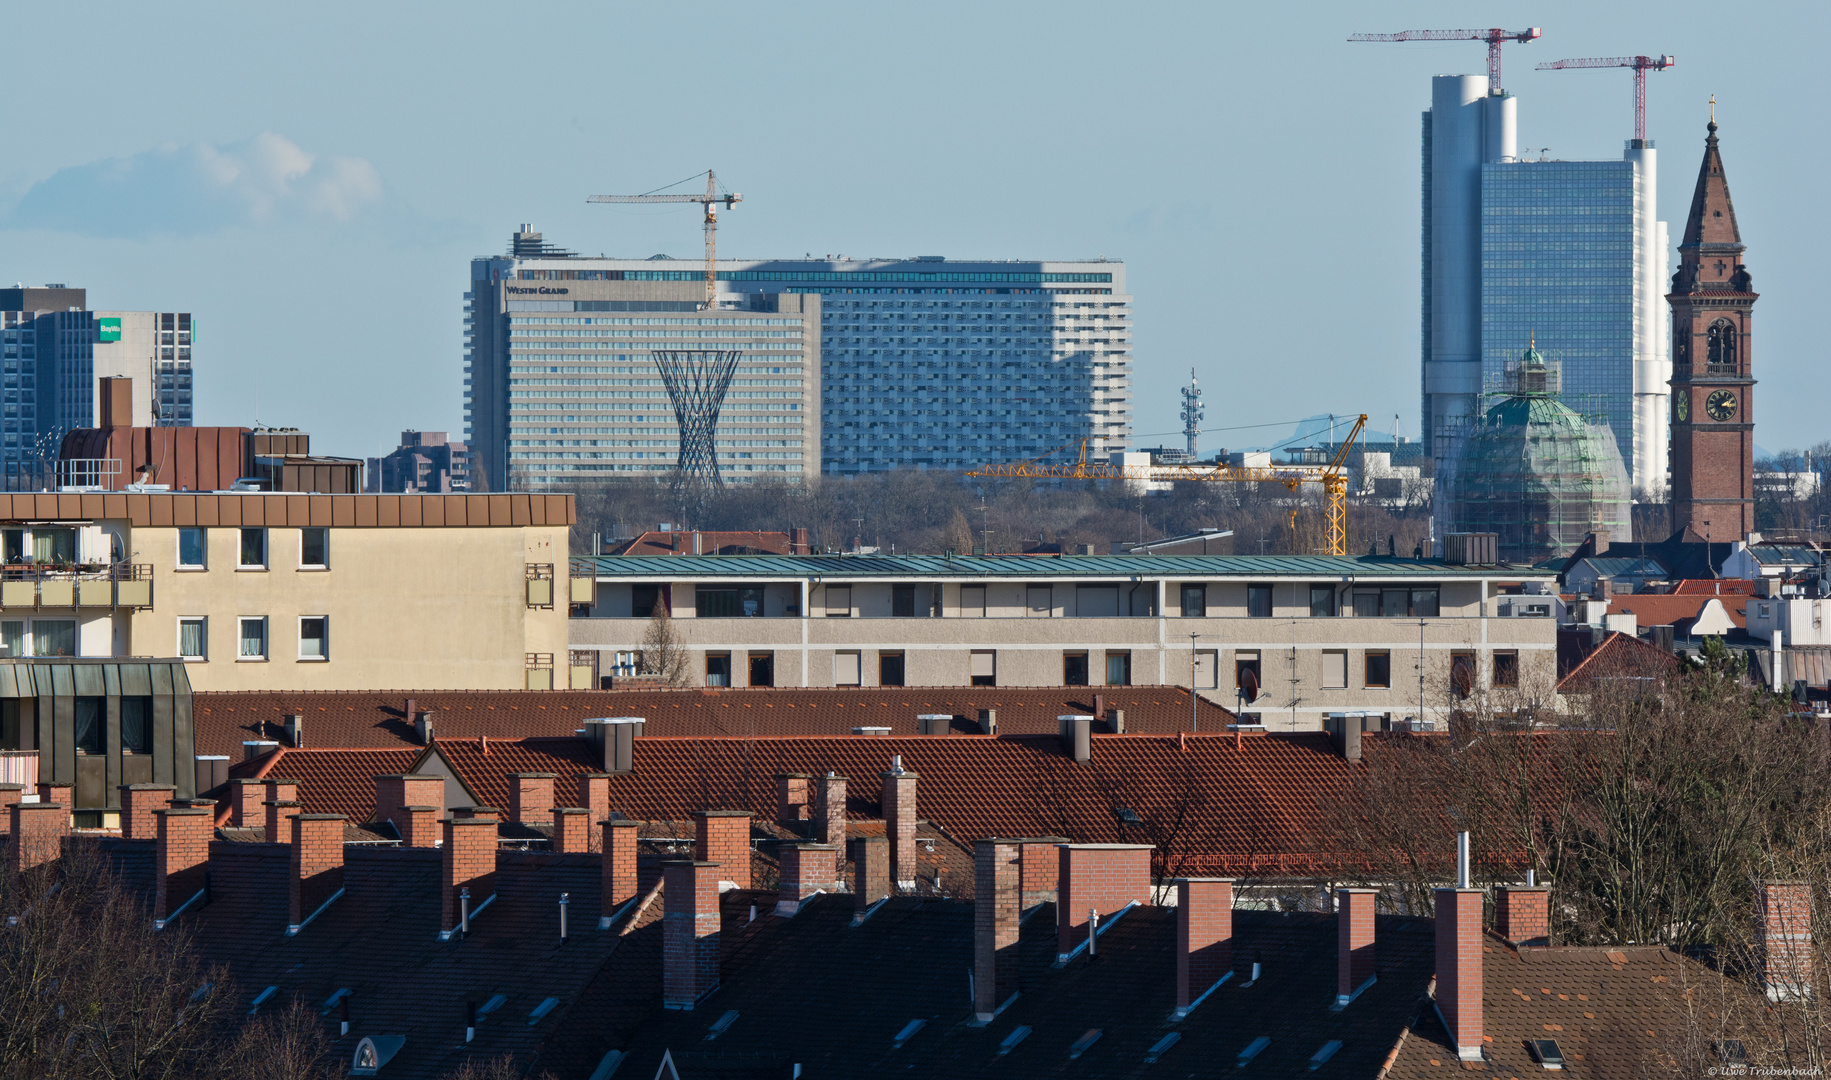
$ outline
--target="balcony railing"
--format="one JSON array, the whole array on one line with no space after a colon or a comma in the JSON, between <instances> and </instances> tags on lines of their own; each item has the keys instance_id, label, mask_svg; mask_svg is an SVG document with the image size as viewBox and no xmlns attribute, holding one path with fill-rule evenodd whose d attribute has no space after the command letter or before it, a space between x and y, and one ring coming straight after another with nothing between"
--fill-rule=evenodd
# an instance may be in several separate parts
<instances>
[{"instance_id":1,"label":"balcony railing","mask_svg":"<svg viewBox=\"0 0 1831 1080\"><path fill-rule=\"evenodd\" d=\"M38 751L0 751L0 783L17 784L24 785L29 792L34 789L38 779Z\"/></svg>"},{"instance_id":2,"label":"balcony railing","mask_svg":"<svg viewBox=\"0 0 1831 1080\"><path fill-rule=\"evenodd\" d=\"M13 563L0 566L0 609L89 608L150 608L152 604L152 565L126 563L102 565Z\"/></svg>"}]
</instances>

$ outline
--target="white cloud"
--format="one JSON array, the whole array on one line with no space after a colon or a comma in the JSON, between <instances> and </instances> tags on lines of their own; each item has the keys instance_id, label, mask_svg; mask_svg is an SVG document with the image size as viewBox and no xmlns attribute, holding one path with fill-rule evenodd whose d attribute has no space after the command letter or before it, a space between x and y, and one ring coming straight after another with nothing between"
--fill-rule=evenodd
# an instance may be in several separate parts
<instances>
[{"instance_id":1,"label":"white cloud","mask_svg":"<svg viewBox=\"0 0 1831 1080\"><path fill-rule=\"evenodd\" d=\"M224 145L170 144L136 154L63 168L28 189L3 220L7 228L45 229L108 237L210 233L233 227L302 221L348 221L382 202L385 193L379 172L365 159L311 153L283 136L266 131L250 139Z\"/></svg>"}]
</instances>

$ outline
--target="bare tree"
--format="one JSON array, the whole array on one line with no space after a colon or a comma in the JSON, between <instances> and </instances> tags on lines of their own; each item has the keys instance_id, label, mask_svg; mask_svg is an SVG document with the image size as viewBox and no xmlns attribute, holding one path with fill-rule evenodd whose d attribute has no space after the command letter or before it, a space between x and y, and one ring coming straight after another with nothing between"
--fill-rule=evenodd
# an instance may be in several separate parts
<instances>
[{"instance_id":1,"label":"bare tree","mask_svg":"<svg viewBox=\"0 0 1831 1080\"><path fill-rule=\"evenodd\" d=\"M679 633L672 623L665 597L658 597L644 637L641 655L642 675L660 675L670 686L685 687L690 681L689 654Z\"/></svg>"}]
</instances>

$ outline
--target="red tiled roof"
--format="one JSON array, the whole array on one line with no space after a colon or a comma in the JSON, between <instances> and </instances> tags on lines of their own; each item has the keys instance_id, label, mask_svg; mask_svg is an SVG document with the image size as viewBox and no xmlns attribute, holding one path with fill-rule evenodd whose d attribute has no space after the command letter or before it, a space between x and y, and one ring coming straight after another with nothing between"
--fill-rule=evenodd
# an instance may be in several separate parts
<instances>
[{"instance_id":1,"label":"red tiled roof","mask_svg":"<svg viewBox=\"0 0 1831 1080\"><path fill-rule=\"evenodd\" d=\"M1739 594L1714 595L1707 593L1688 593L1684 594L1619 594L1610 598L1608 614L1634 614L1639 626L1670 625L1697 618L1704 606L1713 600L1719 600L1736 626L1745 628L1747 596Z\"/></svg>"},{"instance_id":2,"label":"red tiled roof","mask_svg":"<svg viewBox=\"0 0 1831 1080\"><path fill-rule=\"evenodd\" d=\"M646 531L613 553L619 556L629 555L640 556L694 555L694 536L699 538L700 554L765 554L790 555L790 533L774 531L679 531Z\"/></svg>"},{"instance_id":3,"label":"red tiled roof","mask_svg":"<svg viewBox=\"0 0 1831 1080\"><path fill-rule=\"evenodd\" d=\"M997 709L1000 734L1054 734L1059 714L1092 712L1096 693L1109 708L1124 709L1127 732L1170 734L1191 728L1190 692L1177 686L1040 688L990 687L572 691L205 692L193 696L197 753L240 755L243 740L282 740L285 715L302 714L305 747L398 747L419 745L405 703L433 712L436 738L570 737L589 717L645 716L648 735L849 735L855 726L890 727L895 734L915 735L917 714L945 712L975 720L979 709ZM1233 718L1227 710L1203 700L1198 705L1201 730L1219 730Z\"/></svg>"},{"instance_id":4,"label":"red tiled roof","mask_svg":"<svg viewBox=\"0 0 1831 1080\"><path fill-rule=\"evenodd\" d=\"M848 777L848 812L855 818L881 818L880 778L896 754L918 777L918 815L963 841L985 836L1062 835L1079 842L1154 843L1163 866L1178 874L1277 876L1309 872L1317 863L1313 839L1320 833L1323 800L1337 796L1354 768L1333 752L1325 735L1094 736L1092 763L1079 766L1061 753L1055 736L1011 736L715 738L646 737L635 741L635 773L612 778L610 807L637 820L684 820L701 808L748 809L767 821L775 815L775 774L839 772ZM584 739L438 739L437 748L477 799L505 807L513 772L557 773L556 802L576 790L578 774L599 769ZM299 799L310 812L339 812L366 819L373 804L373 775L404 770L403 758L370 751L280 750L270 771L301 780ZM1119 808L1132 810L1144 824L1122 825Z\"/></svg>"},{"instance_id":5,"label":"red tiled roof","mask_svg":"<svg viewBox=\"0 0 1831 1080\"><path fill-rule=\"evenodd\" d=\"M1674 655L1663 649L1625 633L1611 632L1601 645L1592 650L1560 679L1557 688L1560 693L1583 692L1593 678L1636 678L1659 677L1675 673L1679 662Z\"/></svg>"}]
</instances>

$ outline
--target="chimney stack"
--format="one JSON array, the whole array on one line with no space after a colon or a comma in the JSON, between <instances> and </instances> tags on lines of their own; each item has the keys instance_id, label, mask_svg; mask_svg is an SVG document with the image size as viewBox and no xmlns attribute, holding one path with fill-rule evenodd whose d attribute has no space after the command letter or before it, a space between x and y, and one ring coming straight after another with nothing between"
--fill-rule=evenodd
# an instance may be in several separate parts
<instances>
[{"instance_id":1,"label":"chimney stack","mask_svg":"<svg viewBox=\"0 0 1831 1080\"><path fill-rule=\"evenodd\" d=\"M696 831L695 862L721 866L727 875L725 879L734 882L738 888L750 889L752 880L750 842L752 814L748 811L726 810L708 810L695 813Z\"/></svg>"},{"instance_id":2,"label":"chimney stack","mask_svg":"<svg viewBox=\"0 0 1831 1080\"><path fill-rule=\"evenodd\" d=\"M268 778L262 781L265 788L264 801L292 801L298 799L298 781L290 779Z\"/></svg>"},{"instance_id":3,"label":"chimney stack","mask_svg":"<svg viewBox=\"0 0 1831 1080\"><path fill-rule=\"evenodd\" d=\"M586 736L599 751L600 767L608 774L625 774L633 772L634 742L644 734L645 719L640 717L611 717L585 720Z\"/></svg>"},{"instance_id":4,"label":"chimney stack","mask_svg":"<svg viewBox=\"0 0 1831 1080\"><path fill-rule=\"evenodd\" d=\"M1018 955L1021 890L1021 862L1019 845L1013 841L988 838L975 842L974 959L974 1002L975 1022L981 1025L990 1023L1004 1004L1019 991Z\"/></svg>"},{"instance_id":5,"label":"chimney stack","mask_svg":"<svg viewBox=\"0 0 1831 1080\"><path fill-rule=\"evenodd\" d=\"M1060 869L1060 846L1069 842L1066 837L1046 836L1019 839L1021 863L1021 905L1026 910L1044 902L1053 903L1058 900L1058 885Z\"/></svg>"},{"instance_id":6,"label":"chimney stack","mask_svg":"<svg viewBox=\"0 0 1831 1080\"><path fill-rule=\"evenodd\" d=\"M1345 888L1337 890L1338 956L1338 979L1336 1009L1343 1009L1368 985L1375 981L1375 915L1377 890L1365 888Z\"/></svg>"},{"instance_id":7,"label":"chimney stack","mask_svg":"<svg viewBox=\"0 0 1831 1080\"><path fill-rule=\"evenodd\" d=\"M599 772L582 774L579 779L578 805L587 810L592 835L591 850L601 850L601 835L597 826L610 818L609 796L610 788L610 774Z\"/></svg>"},{"instance_id":8,"label":"chimney stack","mask_svg":"<svg viewBox=\"0 0 1831 1080\"><path fill-rule=\"evenodd\" d=\"M430 745L434 740L435 735L434 724L434 713L429 710L422 710L413 714L413 722L418 740L422 745Z\"/></svg>"},{"instance_id":9,"label":"chimney stack","mask_svg":"<svg viewBox=\"0 0 1831 1080\"><path fill-rule=\"evenodd\" d=\"M1762 881L1757 883L1757 903L1756 950L1765 992L1772 1001L1783 1001L1804 997L1812 993L1813 969L1811 885L1802 881Z\"/></svg>"},{"instance_id":10,"label":"chimney stack","mask_svg":"<svg viewBox=\"0 0 1831 1080\"><path fill-rule=\"evenodd\" d=\"M1178 892L1177 925L1176 1001L1175 1020L1185 1019L1197 1002L1232 972L1233 958L1232 912L1233 908L1233 879L1178 878L1176 882Z\"/></svg>"},{"instance_id":11,"label":"chimney stack","mask_svg":"<svg viewBox=\"0 0 1831 1080\"><path fill-rule=\"evenodd\" d=\"M1458 887L1437 889L1434 893L1435 918L1436 1006L1441 1021L1450 1035L1460 1061L1480 1061L1482 1056L1483 1034L1482 994L1483 968L1482 960L1484 891L1469 887L1469 833L1458 833Z\"/></svg>"},{"instance_id":12,"label":"chimney stack","mask_svg":"<svg viewBox=\"0 0 1831 1080\"><path fill-rule=\"evenodd\" d=\"M291 818L288 937L294 935L342 892L344 876L344 831L346 816L338 814L299 814Z\"/></svg>"},{"instance_id":13,"label":"chimney stack","mask_svg":"<svg viewBox=\"0 0 1831 1080\"><path fill-rule=\"evenodd\" d=\"M0 835L11 835L11 807L22 803L25 788L24 784L0 784Z\"/></svg>"},{"instance_id":14,"label":"chimney stack","mask_svg":"<svg viewBox=\"0 0 1831 1080\"><path fill-rule=\"evenodd\" d=\"M890 769L882 774L882 806L890 848L892 879L896 891L911 892L915 890L916 869L915 840L916 816L917 774L904 768L900 755L895 755Z\"/></svg>"},{"instance_id":15,"label":"chimney stack","mask_svg":"<svg viewBox=\"0 0 1831 1080\"><path fill-rule=\"evenodd\" d=\"M719 984L720 904L719 881L722 868L718 862L678 860L663 862L665 908L663 923L664 967L664 1008L690 1010Z\"/></svg>"},{"instance_id":16,"label":"chimney stack","mask_svg":"<svg viewBox=\"0 0 1831 1080\"><path fill-rule=\"evenodd\" d=\"M806 842L781 844L779 848L780 882L778 890L778 910L786 914L794 914L802 901L821 891L838 892L837 871L838 848L834 845Z\"/></svg>"},{"instance_id":17,"label":"chimney stack","mask_svg":"<svg viewBox=\"0 0 1831 1080\"><path fill-rule=\"evenodd\" d=\"M1495 889L1495 929L1498 935L1518 946L1549 946L1549 887L1535 886L1505 885Z\"/></svg>"},{"instance_id":18,"label":"chimney stack","mask_svg":"<svg viewBox=\"0 0 1831 1080\"><path fill-rule=\"evenodd\" d=\"M120 818L123 838L135 840L155 840L157 835L157 818L153 815L156 810L170 807L176 788L171 785L147 784L119 785L121 808Z\"/></svg>"},{"instance_id":19,"label":"chimney stack","mask_svg":"<svg viewBox=\"0 0 1831 1080\"><path fill-rule=\"evenodd\" d=\"M553 793L556 773L516 773L511 775L509 820L525 825L544 823L549 819L553 808Z\"/></svg>"},{"instance_id":20,"label":"chimney stack","mask_svg":"<svg viewBox=\"0 0 1831 1080\"><path fill-rule=\"evenodd\" d=\"M16 803L10 807L13 869L20 873L61 858L63 840L70 832L71 815L67 804L52 802Z\"/></svg>"},{"instance_id":21,"label":"chimney stack","mask_svg":"<svg viewBox=\"0 0 1831 1080\"><path fill-rule=\"evenodd\" d=\"M552 817L551 852L565 854L586 852L590 850L592 827L588 811L583 808L552 808L551 813Z\"/></svg>"},{"instance_id":22,"label":"chimney stack","mask_svg":"<svg viewBox=\"0 0 1831 1080\"><path fill-rule=\"evenodd\" d=\"M601 928L608 928L607 920L625 903L635 898L638 886L637 873L637 848L639 840L639 828L637 823L630 820L619 819L602 821L602 877Z\"/></svg>"},{"instance_id":23,"label":"chimney stack","mask_svg":"<svg viewBox=\"0 0 1831 1080\"><path fill-rule=\"evenodd\" d=\"M238 828L249 828L264 825L264 813L261 805L265 797L265 786L259 779L234 779L229 783L231 815L230 826Z\"/></svg>"},{"instance_id":24,"label":"chimney stack","mask_svg":"<svg viewBox=\"0 0 1831 1080\"><path fill-rule=\"evenodd\" d=\"M1091 759L1091 731L1094 717L1087 715L1060 715L1058 719L1059 735L1063 750L1074 761L1079 764L1089 763Z\"/></svg>"},{"instance_id":25,"label":"chimney stack","mask_svg":"<svg viewBox=\"0 0 1831 1080\"><path fill-rule=\"evenodd\" d=\"M861 836L850 842L854 873L853 889L857 906L861 911L890 895L888 845L885 836Z\"/></svg>"},{"instance_id":26,"label":"chimney stack","mask_svg":"<svg viewBox=\"0 0 1831 1080\"><path fill-rule=\"evenodd\" d=\"M979 709L978 714L979 723L983 733L989 736L997 736L997 709Z\"/></svg>"},{"instance_id":27,"label":"chimney stack","mask_svg":"<svg viewBox=\"0 0 1831 1080\"><path fill-rule=\"evenodd\" d=\"M846 838L847 816L847 778L831 770L820 779L815 806L816 815L813 835L821 842L831 844L844 843Z\"/></svg>"},{"instance_id":28,"label":"chimney stack","mask_svg":"<svg viewBox=\"0 0 1831 1080\"><path fill-rule=\"evenodd\" d=\"M800 773L782 773L776 775L777 807L776 824L792 829L798 829L811 818L809 775Z\"/></svg>"},{"instance_id":29,"label":"chimney stack","mask_svg":"<svg viewBox=\"0 0 1831 1080\"><path fill-rule=\"evenodd\" d=\"M460 892L467 889L469 894L468 911L473 914L494 896L498 831L498 823L493 816L455 817L443 821L441 940L449 940L460 928L464 913L460 903Z\"/></svg>"},{"instance_id":30,"label":"chimney stack","mask_svg":"<svg viewBox=\"0 0 1831 1080\"><path fill-rule=\"evenodd\" d=\"M67 807L74 806L74 787L73 783L41 780L36 785L39 803L59 803Z\"/></svg>"},{"instance_id":31,"label":"chimney stack","mask_svg":"<svg viewBox=\"0 0 1831 1080\"><path fill-rule=\"evenodd\" d=\"M373 821L392 823L404 846L431 848L437 846L439 837L437 822L445 807L445 777L431 774L392 774L375 777L376 801Z\"/></svg>"},{"instance_id":32,"label":"chimney stack","mask_svg":"<svg viewBox=\"0 0 1831 1080\"><path fill-rule=\"evenodd\" d=\"M285 718L284 727L287 745L295 749L303 747L303 714L289 714Z\"/></svg>"},{"instance_id":33,"label":"chimney stack","mask_svg":"<svg viewBox=\"0 0 1831 1080\"><path fill-rule=\"evenodd\" d=\"M203 807L183 807L155 811L158 822L155 852L155 893L153 914L157 930L202 893L207 872L210 842L214 831L212 811Z\"/></svg>"},{"instance_id":34,"label":"chimney stack","mask_svg":"<svg viewBox=\"0 0 1831 1080\"><path fill-rule=\"evenodd\" d=\"M1134 902L1145 904L1150 902L1150 845L1105 844L1063 844L1058 847L1059 856L1057 917L1058 921L1058 963L1064 962L1087 938L1085 926L1091 909L1104 918Z\"/></svg>"},{"instance_id":35,"label":"chimney stack","mask_svg":"<svg viewBox=\"0 0 1831 1080\"><path fill-rule=\"evenodd\" d=\"M283 800L268 800L264 802L265 814L265 838L268 843L285 843L289 834L288 819L302 812L300 803L292 798Z\"/></svg>"}]
</instances>

